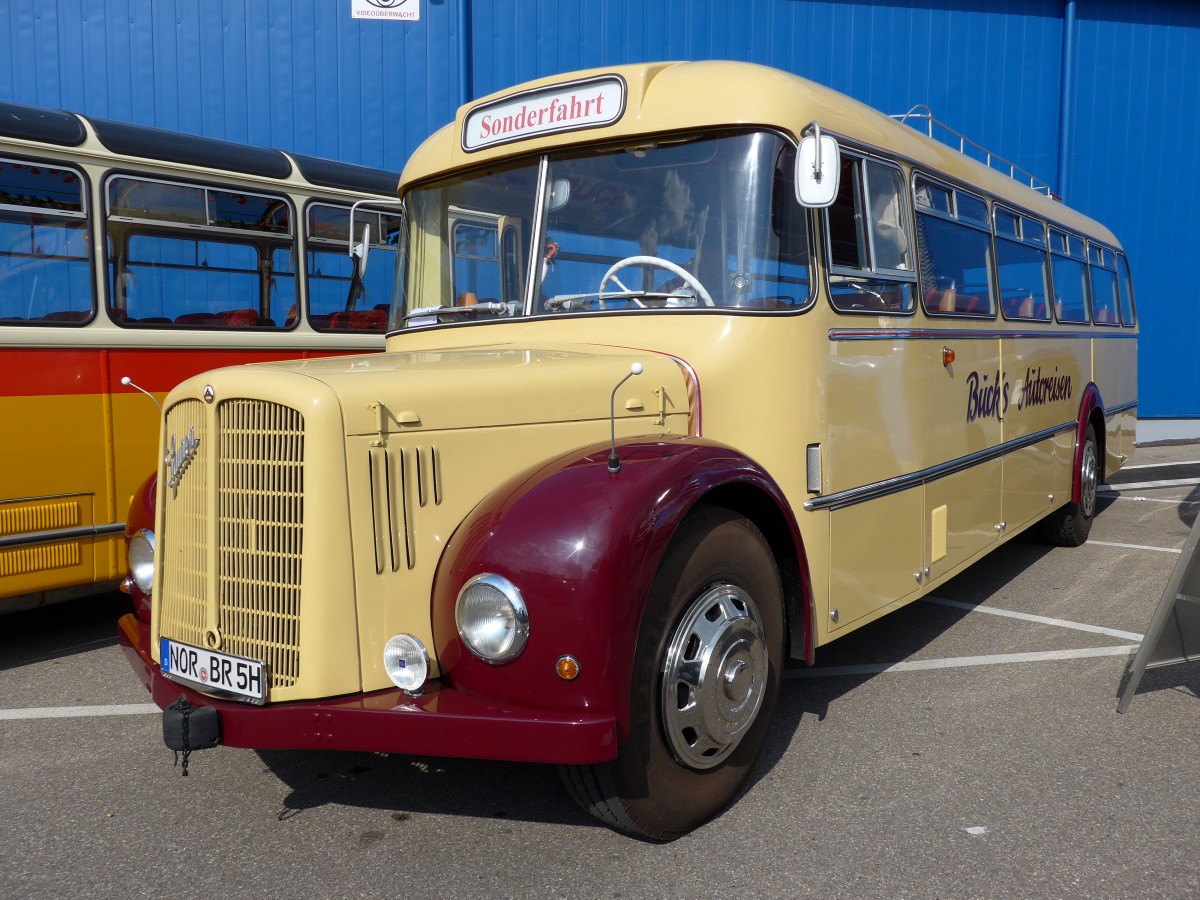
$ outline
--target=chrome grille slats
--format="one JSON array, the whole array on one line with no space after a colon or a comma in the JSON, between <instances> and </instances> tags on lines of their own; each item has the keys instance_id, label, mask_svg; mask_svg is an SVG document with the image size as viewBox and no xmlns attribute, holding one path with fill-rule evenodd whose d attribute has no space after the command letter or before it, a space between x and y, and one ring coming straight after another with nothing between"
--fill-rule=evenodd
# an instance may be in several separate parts
<instances>
[{"instance_id":1,"label":"chrome grille slats","mask_svg":"<svg viewBox=\"0 0 1200 900\"><path fill-rule=\"evenodd\" d=\"M163 594L161 631L163 635L196 646L204 646L205 610L208 587L208 542L206 533L209 459L211 448L206 422L204 405L198 400L183 400L167 411L166 433L179 439L193 430L199 441L195 456L180 479L176 490L166 487L166 513L159 543L167 552L163 560Z\"/></svg>"},{"instance_id":2,"label":"chrome grille slats","mask_svg":"<svg viewBox=\"0 0 1200 900\"><path fill-rule=\"evenodd\" d=\"M220 652L265 661L270 688L293 687L300 677L300 631L304 506L304 420L300 411L269 401L235 398L210 407L197 400L183 400L167 411L167 434L184 435L192 428L200 441L194 458L180 479L176 496L165 488L161 564L163 570L159 630L161 636L202 648L210 646L205 633L214 628L220 636ZM212 602L215 620L209 621L208 603Z\"/></svg>"},{"instance_id":3,"label":"chrome grille slats","mask_svg":"<svg viewBox=\"0 0 1200 900\"><path fill-rule=\"evenodd\" d=\"M272 687L291 686L299 676L300 585L303 548L303 505L304 423L300 412L278 404L252 400L237 399L221 402L217 412L220 439L217 500L219 596L219 626L225 652L265 660Z\"/></svg>"}]
</instances>

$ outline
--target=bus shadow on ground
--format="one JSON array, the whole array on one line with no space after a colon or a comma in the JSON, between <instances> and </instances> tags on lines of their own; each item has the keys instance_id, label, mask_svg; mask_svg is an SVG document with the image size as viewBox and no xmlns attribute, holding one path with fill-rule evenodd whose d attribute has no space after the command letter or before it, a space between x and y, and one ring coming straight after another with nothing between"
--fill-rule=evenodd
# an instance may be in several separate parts
<instances>
[{"instance_id":1,"label":"bus shadow on ground","mask_svg":"<svg viewBox=\"0 0 1200 900\"><path fill-rule=\"evenodd\" d=\"M115 591L75 599L61 603L0 616L0 671L83 653L118 644L116 620L125 613L132 611L132 603L127 595Z\"/></svg>"},{"instance_id":2,"label":"bus shadow on ground","mask_svg":"<svg viewBox=\"0 0 1200 900\"><path fill-rule=\"evenodd\" d=\"M972 610L915 601L817 650L813 673L825 668L890 665L910 659L969 615ZM835 701L878 676L879 672L834 674L824 677L785 678L772 728L759 762L742 793L749 790L772 770L788 749L804 715L823 721ZM1021 535L983 558L936 590L933 595L949 595L959 602L975 605L984 603L1054 550L1031 535ZM803 663L793 661L788 670L804 669Z\"/></svg>"},{"instance_id":3,"label":"bus shadow on ground","mask_svg":"<svg viewBox=\"0 0 1200 900\"><path fill-rule=\"evenodd\" d=\"M323 806L335 805L388 812L393 826L427 815L472 817L561 825L602 825L576 806L567 793L554 765L480 760L329 751L257 751L266 768L290 788L277 817L282 822Z\"/></svg>"},{"instance_id":4,"label":"bus shadow on ground","mask_svg":"<svg viewBox=\"0 0 1200 900\"><path fill-rule=\"evenodd\" d=\"M433 815L605 827L573 804L553 765L363 753L312 751L258 751L262 763L290 789L277 816L282 821L329 804L388 812L392 829L420 816ZM915 602L817 651L817 666L886 664L910 658L965 617L969 610ZM797 680L787 678L785 673L773 721L760 758L734 804L773 770L788 750L804 716L824 719L835 700L876 676L871 674ZM1050 547L1019 538L985 558L946 585L945 591L964 602L982 603L1050 552ZM387 834L377 827L363 832L359 842L378 841Z\"/></svg>"}]
</instances>

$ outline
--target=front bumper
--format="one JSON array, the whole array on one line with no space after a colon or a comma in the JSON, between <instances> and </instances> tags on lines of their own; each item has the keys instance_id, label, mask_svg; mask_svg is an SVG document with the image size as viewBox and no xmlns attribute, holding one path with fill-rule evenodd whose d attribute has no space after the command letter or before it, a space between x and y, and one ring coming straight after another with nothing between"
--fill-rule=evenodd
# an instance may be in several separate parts
<instances>
[{"instance_id":1,"label":"front bumper","mask_svg":"<svg viewBox=\"0 0 1200 900\"><path fill-rule=\"evenodd\" d=\"M163 677L149 650L149 625L128 613L118 623L119 639L128 659L157 706L164 709L183 695L192 705L216 708L221 720L221 744L252 749L328 749L566 764L586 764L613 760L616 755L616 724L612 715L577 716L500 704L459 692L439 682L430 682L421 696L413 697L397 689L312 701L256 706L211 698Z\"/></svg>"}]
</instances>

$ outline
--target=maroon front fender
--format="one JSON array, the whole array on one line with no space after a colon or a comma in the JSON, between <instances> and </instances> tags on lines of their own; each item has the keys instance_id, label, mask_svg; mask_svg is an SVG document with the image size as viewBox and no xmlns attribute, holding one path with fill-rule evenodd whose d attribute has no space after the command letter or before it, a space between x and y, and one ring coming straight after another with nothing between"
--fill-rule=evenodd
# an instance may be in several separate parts
<instances>
[{"instance_id":1,"label":"maroon front fender","mask_svg":"<svg viewBox=\"0 0 1200 900\"><path fill-rule=\"evenodd\" d=\"M445 677L457 690L504 703L562 711L606 712L615 715L620 736L628 731L630 676L638 631L649 588L672 535L689 510L706 497L750 497L786 525L781 529L797 558L803 561L798 528L779 487L756 463L729 447L694 437L658 441L629 442L619 446L620 470L608 472L608 445L562 457L510 481L484 500L463 522L448 543L435 579L432 614L436 652ZM455 601L464 582L484 571L504 576L519 588L529 611L530 633L526 648L514 662L498 666L481 662L460 642L454 618ZM579 677L569 683L556 675L556 661L566 654L578 659Z\"/></svg>"}]
</instances>

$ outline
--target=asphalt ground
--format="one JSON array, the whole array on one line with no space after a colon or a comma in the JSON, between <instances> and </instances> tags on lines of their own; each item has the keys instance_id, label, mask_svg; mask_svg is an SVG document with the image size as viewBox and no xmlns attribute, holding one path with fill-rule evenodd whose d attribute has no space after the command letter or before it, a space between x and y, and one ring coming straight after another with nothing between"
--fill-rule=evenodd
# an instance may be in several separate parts
<instances>
[{"instance_id":1,"label":"asphalt ground","mask_svg":"<svg viewBox=\"0 0 1200 900\"><path fill-rule=\"evenodd\" d=\"M117 645L113 624L128 602L118 593L0 618L0 897L504 897L1179 897L1200 892L1200 664L1190 663L1149 670L1126 714L1115 712L1123 677L1172 573L1200 505L1200 445L1143 446L1104 497L1087 546L1056 550L1019 538L927 598L818 651L815 669L789 669L767 746L747 789L722 817L673 844L657 845L622 838L575 809L550 766L331 752L258 752L221 748L194 754L185 779L161 741L161 724Z\"/></svg>"}]
</instances>

